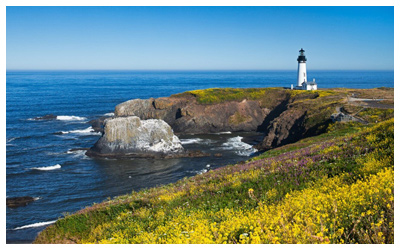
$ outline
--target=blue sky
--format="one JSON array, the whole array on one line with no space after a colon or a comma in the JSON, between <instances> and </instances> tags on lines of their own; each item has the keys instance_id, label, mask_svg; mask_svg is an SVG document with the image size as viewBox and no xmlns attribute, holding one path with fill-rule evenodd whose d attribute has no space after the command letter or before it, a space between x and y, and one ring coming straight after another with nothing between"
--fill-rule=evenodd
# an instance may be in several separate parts
<instances>
[{"instance_id":1,"label":"blue sky","mask_svg":"<svg viewBox=\"0 0 400 250\"><path fill-rule=\"evenodd\" d=\"M6 12L6 23L7 69L97 69L160 70L296 70L298 50L304 47L308 59L307 67L314 69L361 69L394 70L394 7L12 7L8 6Z\"/></svg>"}]
</instances>

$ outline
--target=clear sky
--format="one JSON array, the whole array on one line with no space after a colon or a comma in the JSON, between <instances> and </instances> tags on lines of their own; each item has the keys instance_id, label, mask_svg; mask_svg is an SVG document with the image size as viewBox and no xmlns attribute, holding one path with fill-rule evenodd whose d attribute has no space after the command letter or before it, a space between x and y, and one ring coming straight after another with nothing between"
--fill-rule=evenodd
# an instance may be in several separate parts
<instances>
[{"instance_id":1,"label":"clear sky","mask_svg":"<svg viewBox=\"0 0 400 250\"><path fill-rule=\"evenodd\" d=\"M304 48L308 59L306 67L314 69L363 69L394 70L394 7L388 7L11 7L6 8L6 23L7 69L108 69L149 70L274 70L278 69L297 70L297 56L300 48Z\"/></svg>"}]
</instances>

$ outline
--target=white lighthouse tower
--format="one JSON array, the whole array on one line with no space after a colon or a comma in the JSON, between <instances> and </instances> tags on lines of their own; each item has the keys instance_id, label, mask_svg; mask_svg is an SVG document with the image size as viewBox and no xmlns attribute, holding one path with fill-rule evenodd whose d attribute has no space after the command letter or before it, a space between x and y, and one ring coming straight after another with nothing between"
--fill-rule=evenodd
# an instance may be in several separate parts
<instances>
[{"instance_id":1,"label":"white lighthouse tower","mask_svg":"<svg viewBox=\"0 0 400 250\"><path fill-rule=\"evenodd\" d=\"M307 81L306 62L307 61L306 57L304 53L305 52L302 47L300 51L300 53L297 59L298 63L298 72L297 83L297 87L302 87L304 83L308 82Z\"/></svg>"},{"instance_id":2,"label":"white lighthouse tower","mask_svg":"<svg viewBox=\"0 0 400 250\"><path fill-rule=\"evenodd\" d=\"M298 68L297 85L295 88L295 89L306 90L317 90L317 84L314 78L313 82L307 82L306 62L307 60L305 54L304 55L305 49L304 51L302 47L300 51L300 53L297 59L298 63Z\"/></svg>"}]
</instances>

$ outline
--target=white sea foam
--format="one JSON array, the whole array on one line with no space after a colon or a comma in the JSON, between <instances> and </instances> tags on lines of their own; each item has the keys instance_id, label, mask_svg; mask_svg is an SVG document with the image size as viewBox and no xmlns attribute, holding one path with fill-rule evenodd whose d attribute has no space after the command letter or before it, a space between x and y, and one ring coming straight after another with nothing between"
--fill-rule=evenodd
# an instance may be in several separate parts
<instances>
[{"instance_id":1,"label":"white sea foam","mask_svg":"<svg viewBox=\"0 0 400 250\"><path fill-rule=\"evenodd\" d=\"M87 135L98 134L102 134L99 132L95 132L92 127L87 127L89 128L79 130L63 131L60 132L63 134L71 134L69 133L78 134Z\"/></svg>"},{"instance_id":2,"label":"white sea foam","mask_svg":"<svg viewBox=\"0 0 400 250\"><path fill-rule=\"evenodd\" d=\"M190 139L183 139L179 140L181 141L181 144L188 144L201 143L203 140L199 138L192 138Z\"/></svg>"},{"instance_id":3,"label":"white sea foam","mask_svg":"<svg viewBox=\"0 0 400 250\"><path fill-rule=\"evenodd\" d=\"M222 147L227 150L235 150L235 153L242 156L249 156L254 153L258 151L255 149L249 144L242 142L243 137L239 136L228 139L224 144L223 142Z\"/></svg>"},{"instance_id":4,"label":"white sea foam","mask_svg":"<svg viewBox=\"0 0 400 250\"><path fill-rule=\"evenodd\" d=\"M203 169L196 172L198 174L202 174L207 172L209 170L205 169Z\"/></svg>"},{"instance_id":5,"label":"white sea foam","mask_svg":"<svg viewBox=\"0 0 400 250\"><path fill-rule=\"evenodd\" d=\"M7 142L11 142L18 138L19 137L14 137L7 139Z\"/></svg>"},{"instance_id":6,"label":"white sea foam","mask_svg":"<svg viewBox=\"0 0 400 250\"><path fill-rule=\"evenodd\" d=\"M209 170L206 168L203 169L195 171L188 171L189 173L202 174L207 172Z\"/></svg>"},{"instance_id":7,"label":"white sea foam","mask_svg":"<svg viewBox=\"0 0 400 250\"><path fill-rule=\"evenodd\" d=\"M66 153L68 154L72 154L73 157L78 158L88 158L85 153L86 153L86 150L76 150L72 151L68 150Z\"/></svg>"},{"instance_id":8,"label":"white sea foam","mask_svg":"<svg viewBox=\"0 0 400 250\"><path fill-rule=\"evenodd\" d=\"M40 227L52 224L56 222L56 220L52 221L44 222L41 222L35 223L19 227L18 227L13 230L18 230L30 228Z\"/></svg>"},{"instance_id":9,"label":"white sea foam","mask_svg":"<svg viewBox=\"0 0 400 250\"><path fill-rule=\"evenodd\" d=\"M40 167L36 167L32 168L31 169L43 171L48 171L58 169L62 168L61 167L61 165L57 164L53 166Z\"/></svg>"},{"instance_id":10,"label":"white sea foam","mask_svg":"<svg viewBox=\"0 0 400 250\"><path fill-rule=\"evenodd\" d=\"M86 118L85 117L73 116L57 116L57 120L68 121L79 121L86 120Z\"/></svg>"},{"instance_id":11,"label":"white sea foam","mask_svg":"<svg viewBox=\"0 0 400 250\"><path fill-rule=\"evenodd\" d=\"M232 132L228 131L224 132L215 133L218 135L225 134L232 134Z\"/></svg>"},{"instance_id":12,"label":"white sea foam","mask_svg":"<svg viewBox=\"0 0 400 250\"><path fill-rule=\"evenodd\" d=\"M104 116L114 116L114 113L112 112L108 113L105 113Z\"/></svg>"},{"instance_id":13,"label":"white sea foam","mask_svg":"<svg viewBox=\"0 0 400 250\"><path fill-rule=\"evenodd\" d=\"M182 145L189 144L209 144L213 142L213 141L209 139L194 138L191 138L187 139L182 139L180 140Z\"/></svg>"}]
</instances>

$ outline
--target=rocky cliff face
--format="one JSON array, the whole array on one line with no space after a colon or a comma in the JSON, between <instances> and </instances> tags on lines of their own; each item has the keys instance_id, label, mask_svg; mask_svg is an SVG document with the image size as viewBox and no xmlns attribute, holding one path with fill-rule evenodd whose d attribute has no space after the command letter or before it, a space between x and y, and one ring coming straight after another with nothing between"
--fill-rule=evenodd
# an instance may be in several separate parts
<instances>
[{"instance_id":1,"label":"rocky cliff face","mask_svg":"<svg viewBox=\"0 0 400 250\"><path fill-rule=\"evenodd\" d=\"M178 154L182 154L184 150L177 136L175 136L170 126L165 122L161 120L152 119L141 121L137 116L131 116L125 117L110 118L105 120L104 132L103 136L99 139L93 147L87 151L87 155L91 156L126 157L164 157Z\"/></svg>"},{"instance_id":2,"label":"rocky cliff face","mask_svg":"<svg viewBox=\"0 0 400 250\"><path fill-rule=\"evenodd\" d=\"M280 115L270 122L266 130L266 135L261 143L255 146L259 150L267 150L285 144L294 142L302 138L306 132L306 128L304 122L306 115L306 111L300 110L293 110L289 109L284 111Z\"/></svg>"},{"instance_id":3,"label":"rocky cliff face","mask_svg":"<svg viewBox=\"0 0 400 250\"><path fill-rule=\"evenodd\" d=\"M198 104L194 98L153 98L145 100L137 99L128 101L120 104L115 108L115 116L129 116L134 115L144 119L162 119L170 125L176 133L192 133L196 134L221 132L226 131L255 131L263 122L265 117L269 112L267 108L262 108L259 101L249 100L243 100L239 102L232 101L211 105L206 105Z\"/></svg>"},{"instance_id":4,"label":"rocky cliff face","mask_svg":"<svg viewBox=\"0 0 400 250\"><path fill-rule=\"evenodd\" d=\"M310 136L323 132L329 122L329 118L338 104L342 101L345 94L339 91L313 91L289 90L281 88L270 88L268 89L242 89L243 93L238 89L220 89L214 92L207 90L187 92L169 97L131 100L117 105L114 112L117 117L123 117L136 116L143 120L150 119L160 119L169 124L176 133L185 134L189 133L193 134L212 133L228 131L234 132L245 131L256 131L266 133L265 139L255 147L261 151L296 141L306 136ZM200 102L196 93L202 92L202 98L206 98L208 93L223 92L223 94L211 96L207 102ZM218 100L214 104L211 100Z\"/></svg>"}]
</instances>

